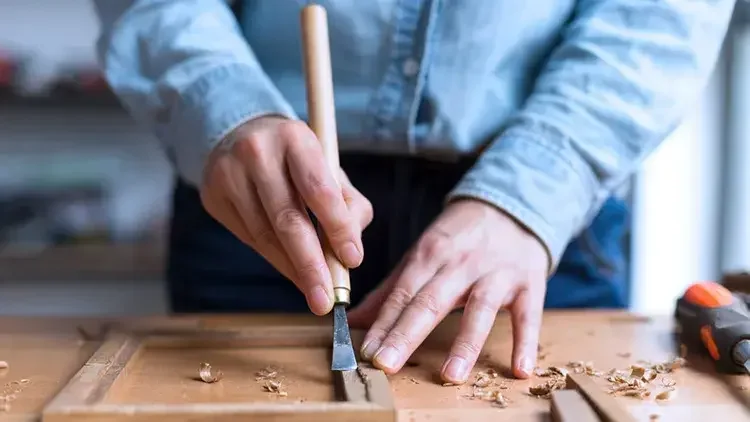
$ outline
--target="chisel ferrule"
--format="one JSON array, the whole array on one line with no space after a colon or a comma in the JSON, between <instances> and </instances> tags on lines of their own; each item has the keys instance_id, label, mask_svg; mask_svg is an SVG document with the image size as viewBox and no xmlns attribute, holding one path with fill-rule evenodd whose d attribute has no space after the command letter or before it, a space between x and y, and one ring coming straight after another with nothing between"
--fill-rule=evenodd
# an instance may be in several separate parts
<instances>
[{"instance_id":1,"label":"chisel ferrule","mask_svg":"<svg viewBox=\"0 0 750 422\"><path fill-rule=\"evenodd\" d=\"M343 287L334 287L334 303L339 304L350 305L350 289Z\"/></svg>"}]
</instances>

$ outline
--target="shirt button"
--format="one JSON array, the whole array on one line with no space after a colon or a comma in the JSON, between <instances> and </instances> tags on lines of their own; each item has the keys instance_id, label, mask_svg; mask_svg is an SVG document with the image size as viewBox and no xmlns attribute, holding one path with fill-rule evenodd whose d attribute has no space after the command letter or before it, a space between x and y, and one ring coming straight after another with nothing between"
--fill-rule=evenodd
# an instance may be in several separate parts
<instances>
[{"instance_id":1,"label":"shirt button","mask_svg":"<svg viewBox=\"0 0 750 422\"><path fill-rule=\"evenodd\" d=\"M404 61L402 69L404 75L408 77L412 77L418 74L419 70L419 63L415 60L410 58Z\"/></svg>"}]
</instances>

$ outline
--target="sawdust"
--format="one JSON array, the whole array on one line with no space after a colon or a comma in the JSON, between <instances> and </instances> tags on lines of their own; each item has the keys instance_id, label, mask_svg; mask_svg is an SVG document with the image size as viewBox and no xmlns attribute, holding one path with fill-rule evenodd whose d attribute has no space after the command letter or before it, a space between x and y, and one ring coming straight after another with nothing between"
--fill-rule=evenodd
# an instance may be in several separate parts
<instances>
[{"instance_id":1,"label":"sawdust","mask_svg":"<svg viewBox=\"0 0 750 422\"><path fill-rule=\"evenodd\" d=\"M276 367L268 366L267 367L256 372L256 382L263 382L261 389L265 392L271 393L281 398L288 397L288 392L283 387L282 381L279 378L279 371Z\"/></svg>"},{"instance_id":2,"label":"sawdust","mask_svg":"<svg viewBox=\"0 0 750 422\"><path fill-rule=\"evenodd\" d=\"M0 394L0 411L10 411L10 403L16 399L18 394L20 394L24 389L31 381L28 379L21 379L8 382L9 383L4 384L2 391Z\"/></svg>"}]
</instances>

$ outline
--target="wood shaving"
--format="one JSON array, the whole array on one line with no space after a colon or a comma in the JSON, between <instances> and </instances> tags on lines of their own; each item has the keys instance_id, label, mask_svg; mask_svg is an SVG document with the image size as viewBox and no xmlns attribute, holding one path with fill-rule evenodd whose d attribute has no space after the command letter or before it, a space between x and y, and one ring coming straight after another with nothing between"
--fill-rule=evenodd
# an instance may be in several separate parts
<instances>
[{"instance_id":1,"label":"wood shaving","mask_svg":"<svg viewBox=\"0 0 750 422\"><path fill-rule=\"evenodd\" d=\"M564 377L567 376L568 372L565 368L551 366L545 369L539 367L535 368L533 372L535 376L542 377L555 377L560 376Z\"/></svg>"},{"instance_id":2,"label":"wood shaving","mask_svg":"<svg viewBox=\"0 0 750 422\"><path fill-rule=\"evenodd\" d=\"M492 378L487 374L483 372L479 372L476 376L476 378L473 383L472 385L475 387L481 388L485 388L489 386L494 382Z\"/></svg>"},{"instance_id":3,"label":"wood shaving","mask_svg":"<svg viewBox=\"0 0 750 422\"><path fill-rule=\"evenodd\" d=\"M459 385L459 384L448 382L446 382L441 385L444 387L456 386Z\"/></svg>"},{"instance_id":4,"label":"wood shaving","mask_svg":"<svg viewBox=\"0 0 750 422\"><path fill-rule=\"evenodd\" d=\"M639 365L631 365L630 369L631 371L630 376L632 377L639 378L643 377L646 371L646 367Z\"/></svg>"},{"instance_id":5,"label":"wood shaving","mask_svg":"<svg viewBox=\"0 0 750 422\"><path fill-rule=\"evenodd\" d=\"M661 401L668 400L675 390L676 383L673 379L669 378L664 375L675 371L684 366L686 362L684 358L677 357L665 362L656 363L640 360L635 364L631 365L627 370L612 369L607 374L607 380L610 384L609 393L623 396L639 398L643 400L653 397ZM669 389L658 393L650 390L650 386L654 385L661 376L660 384Z\"/></svg>"},{"instance_id":6,"label":"wood shaving","mask_svg":"<svg viewBox=\"0 0 750 422\"><path fill-rule=\"evenodd\" d=\"M9 365L7 361L0 361L0 369L8 369L9 367Z\"/></svg>"},{"instance_id":7,"label":"wood shaving","mask_svg":"<svg viewBox=\"0 0 750 422\"><path fill-rule=\"evenodd\" d=\"M666 387L672 387L676 385L676 381L673 379L667 377L663 377L661 380L661 384Z\"/></svg>"},{"instance_id":8,"label":"wood shaving","mask_svg":"<svg viewBox=\"0 0 750 422\"><path fill-rule=\"evenodd\" d=\"M491 368L487 370L487 375L489 375L493 379L498 377L499 375L499 373L494 369Z\"/></svg>"},{"instance_id":9,"label":"wood shaving","mask_svg":"<svg viewBox=\"0 0 750 422\"><path fill-rule=\"evenodd\" d=\"M656 393L655 399L658 401L668 401L672 399L676 396L676 390L674 389L668 389L670 390L665 390L657 394Z\"/></svg>"},{"instance_id":10,"label":"wood shaving","mask_svg":"<svg viewBox=\"0 0 750 422\"><path fill-rule=\"evenodd\" d=\"M288 393L283 390L281 382L274 380L269 380L264 383L263 388L264 392L273 393L280 397L287 397Z\"/></svg>"},{"instance_id":11,"label":"wood shaving","mask_svg":"<svg viewBox=\"0 0 750 422\"><path fill-rule=\"evenodd\" d=\"M277 370L270 366L269 366L257 372L256 371L256 376L255 380L258 381L263 381L276 378L278 374Z\"/></svg>"},{"instance_id":12,"label":"wood shaving","mask_svg":"<svg viewBox=\"0 0 750 422\"><path fill-rule=\"evenodd\" d=\"M9 403L16 399L17 395L22 392L26 385L30 383L30 379L23 379L11 381L5 384L0 394L0 406L7 405L9 410Z\"/></svg>"},{"instance_id":13,"label":"wood shaving","mask_svg":"<svg viewBox=\"0 0 750 422\"><path fill-rule=\"evenodd\" d=\"M542 384L539 384L535 386L531 386L529 389L530 394L536 397L545 398L549 399L551 396L551 392L557 390L566 388L566 381L564 376L558 376Z\"/></svg>"},{"instance_id":14,"label":"wood shaving","mask_svg":"<svg viewBox=\"0 0 750 422\"><path fill-rule=\"evenodd\" d=\"M507 408L509 404L509 400L502 394L499 392L495 391L492 398L493 402L493 404L497 407L503 408Z\"/></svg>"},{"instance_id":15,"label":"wood shaving","mask_svg":"<svg viewBox=\"0 0 750 422\"><path fill-rule=\"evenodd\" d=\"M199 375L201 380L206 383L214 383L220 381L223 377L223 373L218 370L214 373L210 364L204 362L200 364Z\"/></svg>"},{"instance_id":16,"label":"wood shaving","mask_svg":"<svg viewBox=\"0 0 750 422\"><path fill-rule=\"evenodd\" d=\"M420 384L418 380L417 380L413 377L409 377L408 380L414 384Z\"/></svg>"},{"instance_id":17,"label":"wood shaving","mask_svg":"<svg viewBox=\"0 0 750 422\"><path fill-rule=\"evenodd\" d=\"M601 372L596 370L593 362L572 361L567 364L567 367L571 369L574 373L579 374L584 374L591 376L601 376L602 374Z\"/></svg>"}]
</instances>

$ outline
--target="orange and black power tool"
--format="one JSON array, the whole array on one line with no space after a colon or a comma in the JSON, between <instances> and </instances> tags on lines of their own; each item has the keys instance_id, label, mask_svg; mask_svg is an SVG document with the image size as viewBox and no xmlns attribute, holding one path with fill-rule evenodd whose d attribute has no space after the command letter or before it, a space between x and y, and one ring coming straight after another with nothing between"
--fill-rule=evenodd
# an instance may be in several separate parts
<instances>
[{"instance_id":1,"label":"orange and black power tool","mask_svg":"<svg viewBox=\"0 0 750 422\"><path fill-rule=\"evenodd\" d=\"M679 326L682 340L688 347L698 345L702 346L716 363L719 372L738 373L745 372L750 373L750 311L747 297L733 294L720 284L712 282L702 282L691 285L678 300L675 312L675 317Z\"/></svg>"}]
</instances>

